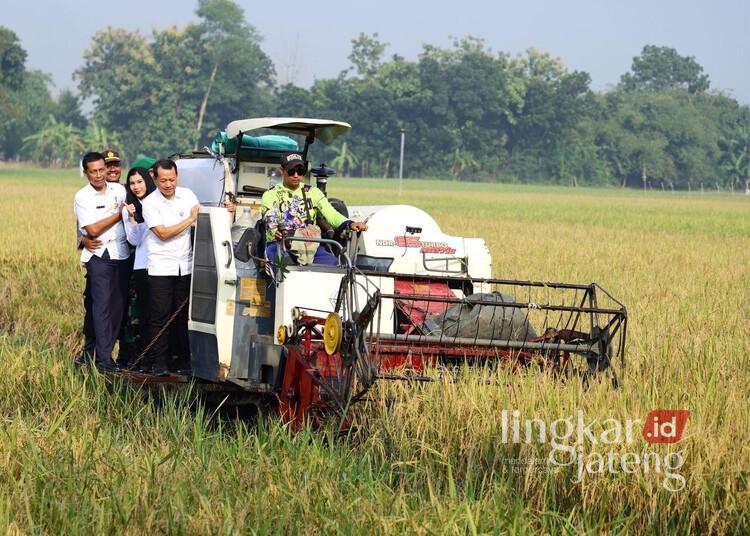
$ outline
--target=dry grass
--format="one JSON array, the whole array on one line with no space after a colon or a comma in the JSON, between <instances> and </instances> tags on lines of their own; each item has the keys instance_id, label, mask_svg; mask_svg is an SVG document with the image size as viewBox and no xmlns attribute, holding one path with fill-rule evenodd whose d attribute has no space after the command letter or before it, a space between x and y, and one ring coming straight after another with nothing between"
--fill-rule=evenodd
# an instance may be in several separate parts
<instances>
[{"instance_id":1,"label":"dry grass","mask_svg":"<svg viewBox=\"0 0 750 536\"><path fill-rule=\"evenodd\" d=\"M80 344L82 273L76 263L72 196L81 183L74 172L0 168L0 299L0 361L5 368L0 380L0 528L10 532L344 533L602 533L746 533L750 530L748 485L750 418L747 389L750 379L750 295L747 282L750 263L750 199L742 197L557 189L429 182L407 183L400 202L425 208L449 234L485 237L493 254L495 277L600 283L629 307L627 362L619 391L598 384L587 390L534 373L512 375L506 371L464 371L462 382L382 387L357 413L358 431L343 441L324 433L290 433L274 419L263 419L256 425L216 421L188 403L190 395L169 397L161 403L144 402L138 393L72 368L70 357ZM507 445L499 441L502 408L551 421L583 410L588 419L643 419L650 409L682 408L691 410L685 438L676 445L593 445L590 451L684 452L685 489L675 493L664 490L663 475L637 473L591 476L576 484L574 471L514 471L508 460L547 457L549 444ZM395 195L395 182L335 180L330 189L350 204L378 203Z\"/></svg>"}]
</instances>

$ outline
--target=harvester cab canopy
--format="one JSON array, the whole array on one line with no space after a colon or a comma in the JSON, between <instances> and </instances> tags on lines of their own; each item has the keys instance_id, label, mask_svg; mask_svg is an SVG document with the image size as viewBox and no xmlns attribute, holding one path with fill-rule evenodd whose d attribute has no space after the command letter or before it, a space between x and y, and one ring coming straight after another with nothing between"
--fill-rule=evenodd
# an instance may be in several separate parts
<instances>
[{"instance_id":1,"label":"harvester cab canopy","mask_svg":"<svg viewBox=\"0 0 750 536\"><path fill-rule=\"evenodd\" d=\"M319 140L328 145L352 129L348 123L324 119L287 117L262 117L236 120L231 122L214 139L209 150L178 155L176 159L180 175L181 185L191 188L197 195L201 203L207 206L219 206L226 194L236 199L241 209L245 207L251 208L257 218L261 194L280 180L278 170L281 154L290 151L301 151L307 160L310 145ZM314 168L313 173L318 179L318 185L324 187L327 177L333 174L333 170L325 167L321 176L319 168Z\"/></svg>"},{"instance_id":2,"label":"harvester cab canopy","mask_svg":"<svg viewBox=\"0 0 750 536\"><path fill-rule=\"evenodd\" d=\"M228 140L234 138L241 140L243 135L261 129L269 129L297 135L305 136L305 143L303 149L303 155L306 159L309 146L317 139L326 144L330 144L339 137L349 132L352 127L348 123L324 119L281 117L267 117L263 118L254 118L231 121L226 128L226 136Z\"/></svg>"}]
</instances>

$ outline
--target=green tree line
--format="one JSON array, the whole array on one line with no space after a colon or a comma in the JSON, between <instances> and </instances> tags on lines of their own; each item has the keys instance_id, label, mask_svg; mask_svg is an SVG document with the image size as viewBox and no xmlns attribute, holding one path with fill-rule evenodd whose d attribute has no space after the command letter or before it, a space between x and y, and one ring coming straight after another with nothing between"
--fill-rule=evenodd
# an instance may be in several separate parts
<instances>
[{"instance_id":1,"label":"green tree line","mask_svg":"<svg viewBox=\"0 0 750 536\"><path fill-rule=\"evenodd\" d=\"M277 84L273 64L262 48L262 36L245 18L242 9L231 0L198 0L196 23L144 33L108 27L95 33L74 76L79 92L64 91L52 98L49 77L25 68L25 52L13 31L0 27L0 150L6 158L28 159L47 165L71 165L86 148L114 145L133 158L136 154L166 155L205 146L232 119L255 116L292 116L325 117L351 122L352 133L333 147L316 148L316 154L349 175L393 177L398 171L400 129L406 129L406 176L472 180L644 186L657 184L696 187L700 184L730 188L750 188L750 109L729 96L711 90L709 77L692 57L681 56L674 48L646 45L616 86L602 93L591 90L589 73L567 69L560 59L532 48L517 56L490 50L480 38L464 37L445 49L426 45L415 61L386 53L388 46L375 35L361 34L351 42L350 67L334 78L317 79L310 88ZM90 118L80 112L83 100L90 102Z\"/></svg>"}]
</instances>

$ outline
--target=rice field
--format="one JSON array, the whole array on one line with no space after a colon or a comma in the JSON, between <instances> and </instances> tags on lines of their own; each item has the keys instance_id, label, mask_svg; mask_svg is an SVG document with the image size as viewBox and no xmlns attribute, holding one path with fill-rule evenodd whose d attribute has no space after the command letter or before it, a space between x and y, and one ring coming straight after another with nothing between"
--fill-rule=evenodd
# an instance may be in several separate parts
<instances>
[{"instance_id":1,"label":"rice field","mask_svg":"<svg viewBox=\"0 0 750 536\"><path fill-rule=\"evenodd\" d=\"M494 277L601 284L629 308L628 343L620 390L598 382L586 389L535 371L463 370L459 382L382 386L355 413L356 427L348 437L338 438L332 431L293 433L272 416L252 422L218 419L186 393L170 395L158 404L126 386L73 366L72 357L81 347L83 271L77 263L72 198L84 182L75 171L0 167L0 420L0 531L8 533L363 534L495 534L578 533L601 534L665 533L750 534L750 404L747 397L750 380L750 198L741 195L578 189L407 180L399 198L395 181L333 178L329 193L352 204L411 203L431 213L447 234L484 237L492 251ZM576 462L559 467L548 463L555 439L565 447L573 442L550 423L583 420L599 432L662 408L691 411L681 441L669 445L644 442L638 425L633 439L577 443ZM544 443L538 421L531 429L532 441L512 441L513 412L522 419L537 419L549 425Z\"/></svg>"}]
</instances>

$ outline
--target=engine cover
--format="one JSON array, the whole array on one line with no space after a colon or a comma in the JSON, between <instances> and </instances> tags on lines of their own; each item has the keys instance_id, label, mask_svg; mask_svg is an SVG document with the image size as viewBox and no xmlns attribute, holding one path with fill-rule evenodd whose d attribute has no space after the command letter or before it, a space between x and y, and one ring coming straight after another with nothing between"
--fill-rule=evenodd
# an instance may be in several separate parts
<instances>
[{"instance_id":1,"label":"engine cover","mask_svg":"<svg viewBox=\"0 0 750 536\"><path fill-rule=\"evenodd\" d=\"M435 220L424 211L414 206L402 205L383 206L359 206L349 207L351 219L355 221L367 221L368 229L359 239L357 253L359 267L396 273L453 277L489 278L492 274L491 256L483 239L451 236L443 233Z\"/></svg>"}]
</instances>

